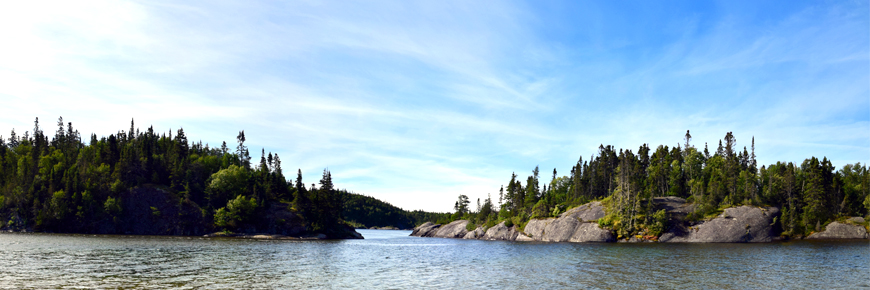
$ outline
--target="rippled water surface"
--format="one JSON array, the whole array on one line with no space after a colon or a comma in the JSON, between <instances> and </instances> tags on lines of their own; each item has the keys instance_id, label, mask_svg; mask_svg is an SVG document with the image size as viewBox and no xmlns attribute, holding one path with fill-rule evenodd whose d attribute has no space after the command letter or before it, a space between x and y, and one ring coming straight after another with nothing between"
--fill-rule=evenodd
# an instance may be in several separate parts
<instances>
[{"instance_id":1,"label":"rippled water surface","mask_svg":"<svg viewBox=\"0 0 870 290\"><path fill-rule=\"evenodd\" d=\"M870 244L863 242L813 242L805 241L765 244L546 244L408 237L409 231L360 230L366 240L320 241L285 241L197 238L193 237L104 236L43 234L0 234L0 288L244 288L349 288L372 289L397 288L494 288L537 289L546 288L703 288L712 289L805 288L818 289L870 287Z\"/></svg>"}]
</instances>

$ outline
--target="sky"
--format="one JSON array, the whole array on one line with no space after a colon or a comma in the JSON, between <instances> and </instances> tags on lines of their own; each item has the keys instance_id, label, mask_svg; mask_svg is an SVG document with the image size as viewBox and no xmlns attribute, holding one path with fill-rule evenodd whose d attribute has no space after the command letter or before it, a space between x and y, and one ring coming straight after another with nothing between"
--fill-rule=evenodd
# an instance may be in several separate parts
<instances>
[{"instance_id":1,"label":"sky","mask_svg":"<svg viewBox=\"0 0 870 290\"><path fill-rule=\"evenodd\" d=\"M635 150L642 144L675 146L682 143L686 130L691 130L693 146L709 143L712 151L728 131L735 135L738 147L750 146L753 136L759 164L827 157L835 166L870 161L870 5L863 1L583 1L183 1L3 1L0 8L0 134L6 138L14 127L19 134L32 129L36 117L43 128L54 128L59 115L85 135L106 136L128 128L132 118L138 128L167 132L183 127L189 139L215 147L226 141L233 148L239 131L244 130L253 159L258 160L261 150L280 154L285 173L301 169L306 183L316 183L325 167L331 171L336 187L371 196L408 210L449 212L460 193L474 200L497 195L515 171L523 180L538 165L546 182L555 170L566 176L580 157L588 161L601 144Z\"/></svg>"}]
</instances>

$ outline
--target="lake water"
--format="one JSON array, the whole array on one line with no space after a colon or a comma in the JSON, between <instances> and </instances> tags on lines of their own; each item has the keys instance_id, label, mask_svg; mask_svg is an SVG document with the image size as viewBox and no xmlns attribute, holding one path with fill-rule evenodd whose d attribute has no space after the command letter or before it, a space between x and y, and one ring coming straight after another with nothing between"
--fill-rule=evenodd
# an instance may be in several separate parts
<instances>
[{"instance_id":1,"label":"lake water","mask_svg":"<svg viewBox=\"0 0 870 290\"><path fill-rule=\"evenodd\" d=\"M821 289L870 287L870 245L866 242L818 242L804 241L764 244L615 244L527 243L408 237L409 231L360 230L366 240L315 241L255 240L184 237L65 235L55 234L0 234L0 288L28 289L67 288L277 288L378 289L455 288L524 289L560 288L573 289L672 288L719 289L800 288Z\"/></svg>"}]
</instances>

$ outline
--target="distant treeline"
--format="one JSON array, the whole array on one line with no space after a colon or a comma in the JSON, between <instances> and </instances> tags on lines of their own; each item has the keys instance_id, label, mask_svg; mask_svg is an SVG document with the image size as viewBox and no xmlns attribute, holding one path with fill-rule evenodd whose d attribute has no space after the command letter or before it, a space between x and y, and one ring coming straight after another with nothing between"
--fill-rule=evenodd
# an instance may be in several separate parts
<instances>
[{"instance_id":1,"label":"distant treeline","mask_svg":"<svg viewBox=\"0 0 870 290\"><path fill-rule=\"evenodd\" d=\"M368 196L342 191L344 203L344 218L351 224L357 227L384 227L391 226L400 229L410 229L427 221L434 222L440 219L442 220L450 217L450 213L438 213L426 212L421 210L411 211L407 211L380 200Z\"/></svg>"},{"instance_id":2,"label":"distant treeline","mask_svg":"<svg viewBox=\"0 0 870 290\"><path fill-rule=\"evenodd\" d=\"M767 205L782 208L782 216L776 221L786 235L807 235L832 221L850 216L866 216L870 207L870 177L867 173L867 167L859 163L846 165L837 171L828 159L812 157L799 164L778 162L768 166L757 167L753 137L750 149L738 150L735 136L729 131L712 153L706 144L701 150L691 144L691 135L687 130L682 146L671 147L660 145L654 151L646 144L641 145L636 152L600 145L597 155L585 162L581 157L568 175L559 177L555 168L549 184L542 184L538 167L522 182L514 173L506 186L499 189L498 202L487 198L482 204L478 199L476 211L469 208L470 202L466 196L460 196L454 205L456 211L451 219L470 219L479 224L493 225L503 219L512 224L524 224L530 218L556 216L567 209L595 200L603 200L608 207L608 216L599 221L600 225L614 229L623 236L639 233L660 234L663 229L662 212L657 215L651 200L656 197L673 196L684 198L698 205L697 211L688 218L699 219L719 213L724 208L741 205Z\"/></svg>"},{"instance_id":3,"label":"distant treeline","mask_svg":"<svg viewBox=\"0 0 870 290\"><path fill-rule=\"evenodd\" d=\"M299 169L293 182L285 178L280 157L262 150L259 162L252 165L244 131L238 134L236 147L230 150L224 141L220 147L210 147L199 142L190 142L183 129L166 133L155 132L151 126L141 133L131 121L129 130L99 138L92 133L86 145L79 131L59 117L56 132L47 134L42 130L37 117L32 131L19 136L14 129L7 140L0 136L0 228L61 232L102 233L122 233L145 227L144 233L163 233L186 234L212 230L223 230L253 232L297 232L300 226L308 233L328 233L344 228L345 198L354 196L333 188L331 173L325 169L319 186L304 184ZM165 228L153 229L136 223L166 223ZM353 217L363 221L364 213Z\"/></svg>"}]
</instances>

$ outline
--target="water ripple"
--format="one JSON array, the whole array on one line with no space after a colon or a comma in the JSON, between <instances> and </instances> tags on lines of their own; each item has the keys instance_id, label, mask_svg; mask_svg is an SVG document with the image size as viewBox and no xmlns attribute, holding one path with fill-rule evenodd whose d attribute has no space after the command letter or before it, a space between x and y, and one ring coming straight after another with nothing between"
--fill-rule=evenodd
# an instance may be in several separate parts
<instances>
[{"instance_id":1,"label":"water ripple","mask_svg":"<svg viewBox=\"0 0 870 290\"><path fill-rule=\"evenodd\" d=\"M868 287L870 267L867 242L798 242L763 244L717 244L713 245L525 243L407 237L408 231L362 231L366 240L330 241L296 241L213 239L190 237L108 236L40 234L0 234L0 289L119 288L154 289L237 288L254 289L299 288L407 289L411 288L482 289L501 288L524 289L532 288L591 289L636 288L719 288L723 289L840 288Z\"/></svg>"}]
</instances>

